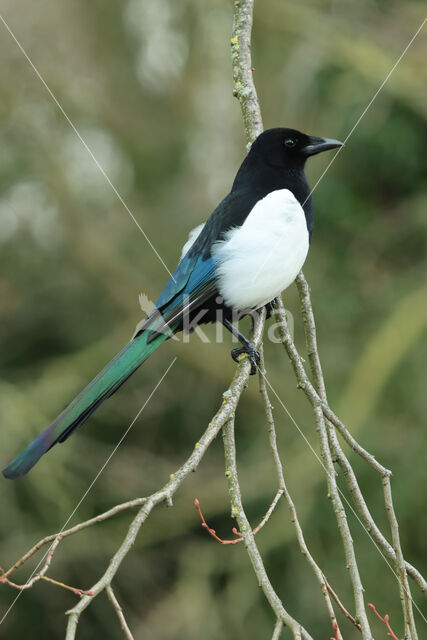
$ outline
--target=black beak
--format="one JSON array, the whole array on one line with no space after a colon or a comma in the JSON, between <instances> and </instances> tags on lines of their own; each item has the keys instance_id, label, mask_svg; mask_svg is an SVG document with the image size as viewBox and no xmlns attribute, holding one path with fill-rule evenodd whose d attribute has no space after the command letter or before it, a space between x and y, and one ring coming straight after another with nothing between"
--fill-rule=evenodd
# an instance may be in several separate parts
<instances>
[{"instance_id":1,"label":"black beak","mask_svg":"<svg viewBox=\"0 0 427 640\"><path fill-rule=\"evenodd\" d=\"M312 156L324 151L332 149L343 146L342 142L338 140L329 138L322 138L318 137L310 136L308 145L305 146L302 151L306 157Z\"/></svg>"}]
</instances>

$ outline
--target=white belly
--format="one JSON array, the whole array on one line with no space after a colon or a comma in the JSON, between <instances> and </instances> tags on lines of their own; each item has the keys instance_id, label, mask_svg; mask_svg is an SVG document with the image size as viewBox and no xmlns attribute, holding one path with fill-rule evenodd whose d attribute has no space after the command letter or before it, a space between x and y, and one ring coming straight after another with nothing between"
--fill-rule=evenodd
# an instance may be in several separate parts
<instances>
[{"instance_id":1,"label":"white belly","mask_svg":"<svg viewBox=\"0 0 427 640\"><path fill-rule=\"evenodd\" d=\"M305 216L301 206L289 190L281 189L270 193L255 205L242 226L229 230L224 240L216 243L212 252L217 262L217 271L219 291L228 306L241 310L251 308L259 308L277 296L293 282L303 265L308 251L309 239Z\"/></svg>"}]
</instances>

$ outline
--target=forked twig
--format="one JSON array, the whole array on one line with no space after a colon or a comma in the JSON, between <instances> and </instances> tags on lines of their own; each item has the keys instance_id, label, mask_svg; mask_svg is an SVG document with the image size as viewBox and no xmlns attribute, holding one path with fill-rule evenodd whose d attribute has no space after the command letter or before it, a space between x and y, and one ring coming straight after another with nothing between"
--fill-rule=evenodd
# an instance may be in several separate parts
<instances>
[{"instance_id":1,"label":"forked twig","mask_svg":"<svg viewBox=\"0 0 427 640\"><path fill-rule=\"evenodd\" d=\"M383 617L380 615L373 604L369 603L368 606L379 619L386 625L387 631L388 631L387 636L393 639L394 640L399 640L399 639L393 631L389 623L389 615L387 614Z\"/></svg>"},{"instance_id":2,"label":"forked twig","mask_svg":"<svg viewBox=\"0 0 427 640\"><path fill-rule=\"evenodd\" d=\"M23 584L19 584L12 581L7 577L6 573L0 566L0 583L6 584L18 590L22 591L31 588L35 582L41 579L49 582L67 590L71 591L76 595L85 595L92 596L93 594L91 591L73 587L64 583L49 577L43 573L39 572L29 581ZM45 570L47 571L47 567Z\"/></svg>"},{"instance_id":3,"label":"forked twig","mask_svg":"<svg viewBox=\"0 0 427 640\"><path fill-rule=\"evenodd\" d=\"M261 348L260 355L259 384L260 391L263 401L268 427L269 440L279 484L279 491L282 490L285 499L287 503L301 553L304 555L318 580L328 613L332 623L336 622L335 613L329 595L327 587L328 585L326 578L308 548L298 516L295 505L288 488L285 479L283 466L277 444L277 437L272 405L270 400L266 383L266 374L263 347ZM342 640L341 634L338 628L338 640Z\"/></svg>"},{"instance_id":4,"label":"forked twig","mask_svg":"<svg viewBox=\"0 0 427 640\"><path fill-rule=\"evenodd\" d=\"M410 640L418 640L413 611L413 603L407 573L413 578L425 593L427 584L422 575L405 560L401 546L397 518L394 510L391 487L391 472L382 465L356 441L345 426L329 408L323 374L317 344L316 326L311 302L310 289L302 271L296 280L301 302L301 309L303 318L307 349L312 373L316 389L322 404L322 409L326 418L326 424L331 451L336 458L342 470L354 501L355 508L366 530L382 553L392 561L395 566L395 575L398 582L406 632ZM393 543L392 547L383 535L371 515L357 481L356 476L339 442L333 426L335 427L350 446L361 457L381 476L383 488L384 502L389 522Z\"/></svg>"},{"instance_id":5,"label":"forked twig","mask_svg":"<svg viewBox=\"0 0 427 640\"><path fill-rule=\"evenodd\" d=\"M325 576L325 582L329 593L336 603L338 607L347 619L361 632L361 626L357 621L349 612L345 607L334 590L333 590L328 581L327 581Z\"/></svg>"},{"instance_id":6,"label":"forked twig","mask_svg":"<svg viewBox=\"0 0 427 640\"><path fill-rule=\"evenodd\" d=\"M146 502L146 498L139 498L116 505L112 508L96 516L59 533L53 534L45 537L39 541L32 547L16 562L6 571L3 572L3 577L7 578L14 572L28 561L32 556L49 543L53 543L46 557L47 561L51 557L56 549L64 538L77 533L89 527L104 521L124 511L141 506ZM40 571L34 578L41 573ZM30 583L33 584L35 580Z\"/></svg>"},{"instance_id":7,"label":"forked twig","mask_svg":"<svg viewBox=\"0 0 427 640\"><path fill-rule=\"evenodd\" d=\"M195 507L201 519L203 528L218 542L223 545L233 545L242 541L242 534L234 526L232 529L232 533L237 537L233 539L223 539L218 536L215 530L209 527L202 513L199 500L196 498L194 502ZM253 529L253 533L255 536L268 521L276 506L280 498L283 494L283 490L279 489L263 518L257 526Z\"/></svg>"}]
</instances>

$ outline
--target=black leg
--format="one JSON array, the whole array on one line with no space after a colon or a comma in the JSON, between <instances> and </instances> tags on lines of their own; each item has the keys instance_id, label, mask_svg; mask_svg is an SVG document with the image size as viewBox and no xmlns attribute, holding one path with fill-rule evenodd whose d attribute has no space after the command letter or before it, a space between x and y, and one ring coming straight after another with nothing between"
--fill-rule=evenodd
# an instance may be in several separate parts
<instances>
[{"instance_id":1,"label":"black leg","mask_svg":"<svg viewBox=\"0 0 427 640\"><path fill-rule=\"evenodd\" d=\"M275 310L276 306L277 299L276 298L266 304L265 306L266 310L266 319L269 319L273 314Z\"/></svg>"},{"instance_id":2,"label":"black leg","mask_svg":"<svg viewBox=\"0 0 427 640\"><path fill-rule=\"evenodd\" d=\"M224 326L237 338L242 345L242 348L236 348L231 350L231 356L237 363L239 360L239 356L244 353L248 355L251 365L250 375L256 374L260 359L260 354L253 343L246 338L229 320L225 319L223 321Z\"/></svg>"}]
</instances>

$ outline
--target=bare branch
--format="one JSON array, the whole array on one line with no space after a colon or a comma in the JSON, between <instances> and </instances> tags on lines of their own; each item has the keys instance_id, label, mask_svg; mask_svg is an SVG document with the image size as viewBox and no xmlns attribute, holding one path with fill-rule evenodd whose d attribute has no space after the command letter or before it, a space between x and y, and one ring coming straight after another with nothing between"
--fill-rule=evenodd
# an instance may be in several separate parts
<instances>
[{"instance_id":1,"label":"bare branch","mask_svg":"<svg viewBox=\"0 0 427 640\"><path fill-rule=\"evenodd\" d=\"M116 597L110 584L106 588L106 592L109 599L116 613L120 623L122 629L127 640L135 640L131 632L124 616L122 608L119 603Z\"/></svg>"},{"instance_id":2,"label":"bare branch","mask_svg":"<svg viewBox=\"0 0 427 640\"><path fill-rule=\"evenodd\" d=\"M413 640L418 640L413 613L412 600L403 554L400 542L399 528L393 504L390 477L384 477L382 481L384 490L384 501L392 535L393 545L396 556L396 561L395 565L399 583L399 588L401 596L405 628L405 635Z\"/></svg>"},{"instance_id":3,"label":"bare branch","mask_svg":"<svg viewBox=\"0 0 427 640\"><path fill-rule=\"evenodd\" d=\"M233 9L233 21L231 42L232 54L233 86L233 94L239 101L241 107L246 136L250 144L263 130L261 112L252 74L251 39L254 0L234 0Z\"/></svg>"},{"instance_id":4,"label":"bare branch","mask_svg":"<svg viewBox=\"0 0 427 640\"><path fill-rule=\"evenodd\" d=\"M277 445L277 440L276 431L272 408L266 385L266 375L263 349L261 349L261 358L259 376L259 385L264 404L268 427L269 439L279 483L279 490L281 490L287 503L295 530L297 539L301 552L306 558L314 573L319 582L329 616L332 622L336 621L334 610L328 592L328 583L323 573L315 561L309 550L304 537L303 531L298 518L295 506L285 481L283 467ZM338 640L343 640L340 632L338 629Z\"/></svg>"},{"instance_id":5,"label":"bare branch","mask_svg":"<svg viewBox=\"0 0 427 640\"><path fill-rule=\"evenodd\" d=\"M32 588L35 583L42 579L50 582L56 585L71 591L78 595L84 595L93 596L91 591L73 587L51 578L46 575L52 561L53 556L63 537L62 533L47 537L54 540L47 553L41 570L35 573L28 581L23 584L19 584L10 580L8 576L19 566L20 566L37 550L44 546L39 543L28 552L21 559L6 572L0 566L0 583L7 584L12 587L21 591ZM46 543L46 538L40 542Z\"/></svg>"},{"instance_id":6,"label":"bare branch","mask_svg":"<svg viewBox=\"0 0 427 640\"><path fill-rule=\"evenodd\" d=\"M384 617L380 615L373 604L368 604L369 607L373 612L386 626L388 632L387 635L389 637L393 639L391 640L399 640L399 639L393 631L389 623L389 617L387 613Z\"/></svg>"},{"instance_id":7,"label":"bare branch","mask_svg":"<svg viewBox=\"0 0 427 640\"><path fill-rule=\"evenodd\" d=\"M313 409L316 426L319 437L322 458L327 480L328 494L332 501L333 506L342 540L347 565L352 583L355 604L356 616L361 626L363 640L370 640L372 636L363 598L364 591L361 580L352 538L346 514L337 485L335 469L333 465L331 451L329 447L328 434L319 396L313 389L313 394L307 394ZM279 297L276 307L276 315L278 319L282 342L290 359L300 386L303 385L302 379L307 379L302 362L293 342L287 325L286 316L282 301Z\"/></svg>"},{"instance_id":8,"label":"bare branch","mask_svg":"<svg viewBox=\"0 0 427 640\"><path fill-rule=\"evenodd\" d=\"M105 573L91 589L95 597L105 589L112 581L122 562L129 552L142 526L155 506L164 501L171 504L173 496L186 477L197 468L211 443L227 420L234 414L241 395L247 383L250 370L250 364L248 359L244 358L239 364L235 375L229 389L224 393L222 405L195 446L193 452L184 464L171 476L169 481L164 487L147 498L130 525L129 529L122 543L114 555ZM66 640L74 640L80 615L92 601L92 597L84 596L77 605L67 612L69 618L66 636ZM264 325L262 316L259 316L255 321L253 338L255 345L259 346L261 339Z\"/></svg>"},{"instance_id":9,"label":"bare branch","mask_svg":"<svg viewBox=\"0 0 427 640\"><path fill-rule=\"evenodd\" d=\"M317 346L317 336L314 315L311 302L310 289L302 271L297 275L296 282L300 298L301 306L301 312L303 320L306 340L306 345L307 353L314 382L314 386L322 402L322 409L327 419L331 421L351 448L370 464L381 476L391 475L391 471L388 470L375 460L374 456L368 452L356 441L342 422L333 412L329 407L328 403L324 378Z\"/></svg>"},{"instance_id":10,"label":"bare branch","mask_svg":"<svg viewBox=\"0 0 427 640\"><path fill-rule=\"evenodd\" d=\"M392 473L384 467L353 438L343 423L330 408L328 404L322 402L305 371L297 351L291 340L294 350L293 354L295 367L297 371L298 387L303 390L311 403L320 401L323 413L328 422L331 422L353 450L369 463L372 468L379 473L381 477L389 477ZM342 465L343 473L354 499L354 503L358 514L367 532L388 559L394 563L396 562L396 554L393 548L383 535L378 528L371 515L362 494L353 470L338 442L334 440L334 445L338 443L334 452L338 463ZM297 279L298 288L304 282L304 289L300 291L300 295L303 300L305 318L311 317L312 326L306 329L306 334L311 340L315 340L314 317L312 313L308 286L301 271ZM408 573L414 580L424 594L427 590L427 582L417 569L405 560L405 566ZM307 340L309 353L314 353L312 344ZM315 366L315 370L320 371L319 366ZM309 305L307 314L306 304Z\"/></svg>"},{"instance_id":11,"label":"bare branch","mask_svg":"<svg viewBox=\"0 0 427 640\"><path fill-rule=\"evenodd\" d=\"M91 591L73 587L64 583L51 578L46 575L47 567L43 567L43 573L40 572L34 575L31 581L21 584L14 582L7 578L5 573L0 566L0 583L8 585L20 591L26 590L32 587L34 583L41 579L49 582L67 590L71 591L76 595L93 595Z\"/></svg>"},{"instance_id":12,"label":"bare branch","mask_svg":"<svg viewBox=\"0 0 427 640\"><path fill-rule=\"evenodd\" d=\"M261 555L256 545L255 538L243 507L240 485L237 472L234 427L234 416L230 416L223 428L223 434L225 458L226 474L228 484L231 507L231 516L236 518L241 533L259 585L277 617L291 630L295 640L313 640L307 630L288 613L272 585L269 579L263 563Z\"/></svg>"},{"instance_id":13,"label":"bare branch","mask_svg":"<svg viewBox=\"0 0 427 640\"><path fill-rule=\"evenodd\" d=\"M349 619L356 628L360 631L361 629L360 625L352 615L348 611L342 603L335 591L332 588L325 578L326 585L329 592L339 608L347 619Z\"/></svg>"},{"instance_id":14,"label":"bare branch","mask_svg":"<svg viewBox=\"0 0 427 640\"><path fill-rule=\"evenodd\" d=\"M273 632L272 639L270 640L279 640L281 633L283 629L283 623L281 619L277 619Z\"/></svg>"},{"instance_id":15,"label":"bare branch","mask_svg":"<svg viewBox=\"0 0 427 640\"><path fill-rule=\"evenodd\" d=\"M402 604L406 635L414 640L418 638L413 614L412 601L407 575L407 568L401 547L397 520L393 505L390 477L391 472L378 463L375 458L358 444L338 418L333 414L329 420L326 388L318 351L315 322L311 302L309 286L301 272L297 278L297 285L300 296L302 313L305 331L307 348L311 370L318 393L326 410L325 415L328 419L326 423L331 449L342 469L362 521L366 520L369 526L368 531L377 544L382 548L383 552L393 556ZM333 426L337 427L340 433L355 451L374 469L381 474L384 497L384 502L389 520L393 543L393 554L390 554L389 544L384 538L373 520L359 487L355 474L339 443Z\"/></svg>"},{"instance_id":16,"label":"bare branch","mask_svg":"<svg viewBox=\"0 0 427 640\"><path fill-rule=\"evenodd\" d=\"M60 534L54 534L47 536L42 539L20 558L16 563L3 573L3 577L7 578L15 571L31 558L36 552L51 542L55 542L55 549L62 540L68 536L79 532L87 528L103 521L123 511L140 506L145 503L146 498L140 498L122 503L115 506L109 510L90 519L61 532ZM41 576L39 571L34 577Z\"/></svg>"},{"instance_id":17,"label":"bare branch","mask_svg":"<svg viewBox=\"0 0 427 640\"><path fill-rule=\"evenodd\" d=\"M194 504L202 522L202 526L218 543L225 545L233 545L242 541L243 540L242 535L234 526L231 532L238 538L230 539L222 539L217 535L215 530L209 527L205 519L201 510L200 504L198 499L195 499ZM278 503L279 500L283 493L283 489L279 488L274 497L268 509L260 522L253 530L253 534L255 535L265 526Z\"/></svg>"}]
</instances>

